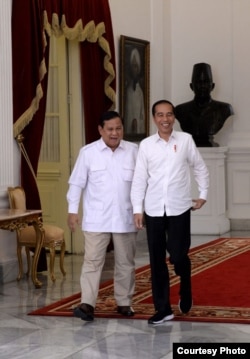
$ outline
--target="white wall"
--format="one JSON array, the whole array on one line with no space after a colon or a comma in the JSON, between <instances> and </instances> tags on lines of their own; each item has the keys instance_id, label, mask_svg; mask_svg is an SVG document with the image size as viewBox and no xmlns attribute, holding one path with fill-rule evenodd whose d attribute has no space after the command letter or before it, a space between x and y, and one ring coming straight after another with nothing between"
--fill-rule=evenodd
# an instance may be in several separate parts
<instances>
[{"instance_id":1,"label":"white wall","mask_svg":"<svg viewBox=\"0 0 250 359\"><path fill-rule=\"evenodd\" d=\"M233 16L233 21L232 26L233 30L233 51L232 55L233 61L232 60L233 67L232 76L233 88L233 92L236 114L234 124L234 132L240 131L244 132L250 130L249 111L250 76L250 40L249 42L250 34L250 2L247 0L242 0L240 1L234 0L232 8Z\"/></svg>"}]
</instances>

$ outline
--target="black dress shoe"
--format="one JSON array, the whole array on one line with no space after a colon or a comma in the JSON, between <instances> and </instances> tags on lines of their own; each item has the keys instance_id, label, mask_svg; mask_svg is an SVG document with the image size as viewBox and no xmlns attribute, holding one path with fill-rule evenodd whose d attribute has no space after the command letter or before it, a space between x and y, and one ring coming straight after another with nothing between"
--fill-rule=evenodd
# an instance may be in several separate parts
<instances>
[{"instance_id":1,"label":"black dress shoe","mask_svg":"<svg viewBox=\"0 0 250 359\"><path fill-rule=\"evenodd\" d=\"M192 299L192 295L191 291L182 292L182 293L180 297L179 304L178 302L179 309L182 314L187 314L190 310L192 307L193 303Z\"/></svg>"},{"instance_id":2,"label":"black dress shoe","mask_svg":"<svg viewBox=\"0 0 250 359\"><path fill-rule=\"evenodd\" d=\"M117 308L117 312L122 315L125 316L129 317L134 315L134 311L132 307L128 306L118 306Z\"/></svg>"},{"instance_id":3,"label":"black dress shoe","mask_svg":"<svg viewBox=\"0 0 250 359\"><path fill-rule=\"evenodd\" d=\"M85 321L86 321L90 322L94 320L94 309L91 305L83 303L78 306L79 307L74 308L73 312L75 317L80 318Z\"/></svg>"},{"instance_id":4,"label":"black dress shoe","mask_svg":"<svg viewBox=\"0 0 250 359\"><path fill-rule=\"evenodd\" d=\"M179 309L181 313L186 314L189 312L192 307L193 303L192 296L191 284L191 280L190 276L186 277L181 277L180 285L180 289L179 293L180 295L179 305Z\"/></svg>"}]
</instances>

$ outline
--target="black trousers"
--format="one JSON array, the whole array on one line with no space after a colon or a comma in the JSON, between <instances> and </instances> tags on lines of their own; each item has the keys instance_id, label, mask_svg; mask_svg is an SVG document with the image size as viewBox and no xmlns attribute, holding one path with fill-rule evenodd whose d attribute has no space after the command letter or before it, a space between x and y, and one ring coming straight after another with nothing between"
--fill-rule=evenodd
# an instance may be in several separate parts
<instances>
[{"instance_id":1,"label":"black trousers","mask_svg":"<svg viewBox=\"0 0 250 359\"><path fill-rule=\"evenodd\" d=\"M175 274L181 277L181 284L180 291L191 289L191 265L188 253L191 244L190 223L190 209L182 214L177 216L172 216L152 217L145 214L147 237L150 261L152 286L152 293L154 305L156 311L168 311L171 309L170 300L169 277L168 268L166 262L166 256L168 251L170 258L170 263L174 265Z\"/></svg>"}]
</instances>

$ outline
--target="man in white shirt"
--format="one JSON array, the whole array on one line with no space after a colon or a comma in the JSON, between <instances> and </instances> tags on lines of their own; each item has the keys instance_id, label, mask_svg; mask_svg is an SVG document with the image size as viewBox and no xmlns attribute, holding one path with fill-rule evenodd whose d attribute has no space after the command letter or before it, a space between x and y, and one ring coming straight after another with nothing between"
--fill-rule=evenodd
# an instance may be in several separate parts
<instances>
[{"instance_id":1,"label":"man in white shirt","mask_svg":"<svg viewBox=\"0 0 250 359\"><path fill-rule=\"evenodd\" d=\"M175 119L175 109L171 102L163 99L153 104L152 111L154 121L158 129L157 133L143 140L140 145L132 184L131 197L133 208L135 224L138 229L143 228L143 215L145 211L145 218L151 270L153 300L156 313L148 320L149 324L157 324L174 318L170 302L169 274L166 262L166 250L169 254L170 261L174 266L175 273L180 277L180 295L179 308L182 313L186 313L192 308L191 274L191 265L188 253L191 241L190 228L190 211L201 208L206 201L209 183L209 174L206 166L190 134L173 130ZM191 189L190 168L192 168L200 193L198 199L191 199Z\"/></svg>"},{"instance_id":2,"label":"man in white shirt","mask_svg":"<svg viewBox=\"0 0 250 359\"><path fill-rule=\"evenodd\" d=\"M112 236L114 248L115 267L114 274L114 293L118 313L125 316L133 316L134 312L131 306L135 283L135 266L134 259L135 255L137 230L134 224L132 206L130 198L131 186L138 149L138 145L123 140L123 123L119 114L114 111L108 111L101 116L98 128L101 138L94 142L81 148L80 152L69 180L69 189L67 194L68 206L68 225L73 232L79 223L78 209L81 196L83 192L83 215L82 228L85 239L85 251L80 281L81 287L81 305L74 309L75 316L87 321L94 321L94 310L98 293L101 274L105 260L106 250Z\"/></svg>"}]
</instances>

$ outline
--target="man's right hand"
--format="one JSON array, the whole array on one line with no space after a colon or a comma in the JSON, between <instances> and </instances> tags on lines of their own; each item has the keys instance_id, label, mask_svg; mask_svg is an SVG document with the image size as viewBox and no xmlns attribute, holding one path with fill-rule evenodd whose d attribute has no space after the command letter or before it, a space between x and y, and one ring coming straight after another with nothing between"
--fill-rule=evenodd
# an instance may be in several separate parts
<instances>
[{"instance_id":1,"label":"man's right hand","mask_svg":"<svg viewBox=\"0 0 250 359\"><path fill-rule=\"evenodd\" d=\"M77 226L78 226L80 222L79 223L79 218L78 214L70 213L69 212L67 222L69 229L73 232L75 231Z\"/></svg>"},{"instance_id":2,"label":"man's right hand","mask_svg":"<svg viewBox=\"0 0 250 359\"><path fill-rule=\"evenodd\" d=\"M134 222L137 229L139 230L143 229L143 214L139 213L135 213L134 216Z\"/></svg>"}]
</instances>

